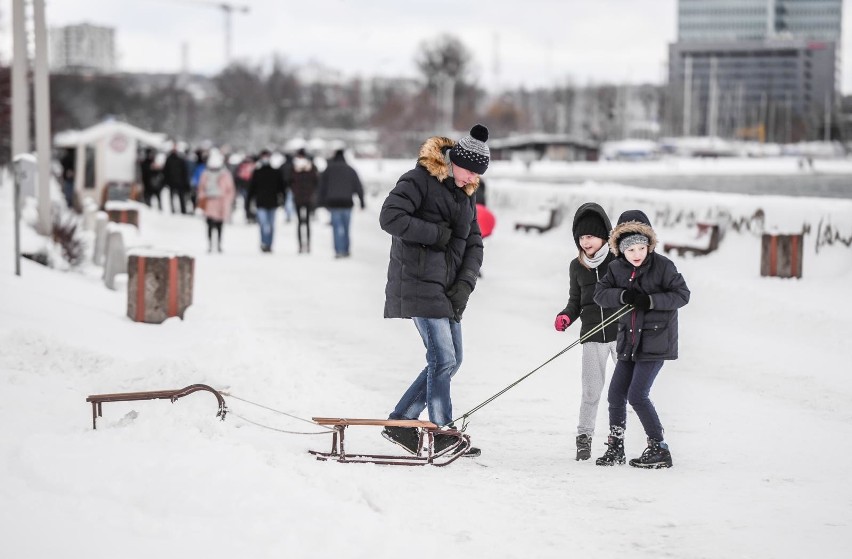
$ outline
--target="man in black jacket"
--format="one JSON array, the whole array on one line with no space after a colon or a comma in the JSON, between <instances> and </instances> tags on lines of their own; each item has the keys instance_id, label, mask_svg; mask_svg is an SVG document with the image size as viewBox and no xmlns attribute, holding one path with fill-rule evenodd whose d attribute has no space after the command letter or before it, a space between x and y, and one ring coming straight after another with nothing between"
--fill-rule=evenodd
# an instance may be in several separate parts
<instances>
[{"instance_id":1,"label":"man in black jacket","mask_svg":"<svg viewBox=\"0 0 852 559\"><path fill-rule=\"evenodd\" d=\"M355 169L346 163L343 149L337 149L320 178L317 194L318 206L327 208L330 213L335 253L336 258L350 257L350 225L354 194L358 196L361 209L365 207L362 183Z\"/></svg>"},{"instance_id":2,"label":"man in black jacket","mask_svg":"<svg viewBox=\"0 0 852 559\"><path fill-rule=\"evenodd\" d=\"M451 426L452 416L450 381L462 362L461 320L471 293L474 289L483 258L483 245L473 195L478 186L479 177L487 168L490 158L487 127L477 125L457 143L445 137L431 137L421 147L416 167L402 176L383 204L380 214L381 228L392 235L384 314L385 318L411 318L418 329L427 351L427 364L404 394L389 417L393 419L417 419L424 409L428 409L429 420L439 426ZM384 436L415 454L419 450L416 429L404 427L386 427ZM455 436L438 434L435 438L435 451L439 452L457 441Z\"/></svg>"},{"instance_id":3,"label":"man in black jacket","mask_svg":"<svg viewBox=\"0 0 852 559\"><path fill-rule=\"evenodd\" d=\"M174 201L174 197L177 196L181 213L186 215L187 211L186 204L190 188L187 166L187 162L183 156L179 151L177 145L173 143L172 148L164 164L163 173L164 180L170 191L170 202L172 213L176 213Z\"/></svg>"},{"instance_id":4,"label":"man in black jacket","mask_svg":"<svg viewBox=\"0 0 852 559\"><path fill-rule=\"evenodd\" d=\"M271 152L265 149L259 154L259 158L249 183L247 207L251 207L251 202L255 201L257 210L256 216L260 229L261 251L267 253L271 252L274 235L274 227L276 210L283 200L286 194L284 181L282 173L270 165Z\"/></svg>"}]
</instances>

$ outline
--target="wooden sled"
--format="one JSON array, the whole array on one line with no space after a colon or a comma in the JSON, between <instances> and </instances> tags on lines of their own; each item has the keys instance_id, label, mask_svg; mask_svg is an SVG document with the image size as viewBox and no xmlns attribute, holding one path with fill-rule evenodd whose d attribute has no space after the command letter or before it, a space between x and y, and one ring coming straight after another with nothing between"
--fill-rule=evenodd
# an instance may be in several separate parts
<instances>
[{"instance_id":1,"label":"wooden sled","mask_svg":"<svg viewBox=\"0 0 852 559\"><path fill-rule=\"evenodd\" d=\"M318 460L348 463L370 463L374 464L418 466L424 465L445 466L462 456L470 447L470 437L460 431L452 429L440 429L441 434L454 435L459 440L439 453L434 453L434 436L439 427L432 422L416 420L362 419L313 417L313 421L321 425L330 426L334 429L331 452L310 451ZM413 427L418 429L419 439L419 449L416 455L347 454L345 447L345 432L348 426L380 426Z\"/></svg>"},{"instance_id":2,"label":"wooden sled","mask_svg":"<svg viewBox=\"0 0 852 559\"><path fill-rule=\"evenodd\" d=\"M96 426L97 417L102 416L102 403L107 402L131 401L164 399L169 399L173 403L182 397L198 391L209 391L216 397L219 407L216 416L224 420L227 412L227 408L224 400L221 394L216 390L205 384L194 384L181 389L125 393L104 394L90 395L85 399L92 404L92 425L95 430Z\"/></svg>"}]
</instances>

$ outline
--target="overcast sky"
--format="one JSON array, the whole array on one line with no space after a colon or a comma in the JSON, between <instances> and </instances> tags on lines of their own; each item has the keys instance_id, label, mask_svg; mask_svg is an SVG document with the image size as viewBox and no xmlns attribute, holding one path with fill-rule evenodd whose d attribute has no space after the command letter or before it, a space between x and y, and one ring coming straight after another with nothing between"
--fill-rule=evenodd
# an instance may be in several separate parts
<instances>
[{"instance_id":1,"label":"overcast sky","mask_svg":"<svg viewBox=\"0 0 852 559\"><path fill-rule=\"evenodd\" d=\"M277 52L295 65L315 60L348 76L417 76L414 57L420 43L446 32L460 38L474 55L476 77L483 86L534 86L571 81L580 85L592 82L663 83L668 44L676 39L676 0L434 0L427 2L392 0L233 0L234 5L249 6L249 13L233 13L233 50L235 58L258 62ZM190 71L214 74L224 63L224 12L215 3L202 0L47 0L48 26L86 22L115 27L120 70L179 71L182 43L187 45ZM843 92L852 94L852 58L849 35L852 0L844 0ZM6 4L3 20L6 27L10 0L1 0Z\"/></svg>"}]
</instances>

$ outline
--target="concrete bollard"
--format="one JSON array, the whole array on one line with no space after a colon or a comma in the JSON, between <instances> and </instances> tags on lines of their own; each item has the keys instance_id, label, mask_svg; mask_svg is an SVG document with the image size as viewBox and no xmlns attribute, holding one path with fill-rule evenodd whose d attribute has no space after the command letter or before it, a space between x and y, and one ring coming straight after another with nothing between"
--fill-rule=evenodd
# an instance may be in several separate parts
<instances>
[{"instance_id":1,"label":"concrete bollard","mask_svg":"<svg viewBox=\"0 0 852 559\"><path fill-rule=\"evenodd\" d=\"M765 277L802 278L803 246L803 234L779 235L762 234L760 274Z\"/></svg>"},{"instance_id":2,"label":"concrete bollard","mask_svg":"<svg viewBox=\"0 0 852 559\"><path fill-rule=\"evenodd\" d=\"M192 303L194 276L194 258L160 251L142 250L132 252L128 257L128 295L127 316L137 322L153 323L158 324L173 316L179 316L182 320L185 311Z\"/></svg>"},{"instance_id":3,"label":"concrete bollard","mask_svg":"<svg viewBox=\"0 0 852 559\"><path fill-rule=\"evenodd\" d=\"M107 212L110 222L117 223L130 224L139 227L139 214L138 205L134 202L109 201L105 205L105 211Z\"/></svg>"},{"instance_id":4,"label":"concrete bollard","mask_svg":"<svg viewBox=\"0 0 852 559\"><path fill-rule=\"evenodd\" d=\"M95 222L95 238L93 254L93 262L97 265L102 265L104 261L106 243L107 225L109 221L108 216L105 212L100 211L96 213Z\"/></svg>"},{"instance_id":5,"label":"concrete bollard","mask_svg":"<svg viewBox=\"0 0 852 559\"><path fill-rule=\"evenodd\" d=\"M115 290L115 285L114 281L117 274L127 272L127 265L126 252L123 234L120 230L115 230L111 229L107 234L103 279L106 286L110 289Z\"/></svg>"}]
</instances>

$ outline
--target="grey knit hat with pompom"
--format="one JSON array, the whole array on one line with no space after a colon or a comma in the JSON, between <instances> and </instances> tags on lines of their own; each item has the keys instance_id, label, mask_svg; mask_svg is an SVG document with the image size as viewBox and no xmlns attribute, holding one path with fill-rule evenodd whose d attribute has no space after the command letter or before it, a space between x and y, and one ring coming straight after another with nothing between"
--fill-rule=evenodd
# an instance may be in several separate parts
<instances>
[{"instance_id":1,"label":"grey knit hat with pompom","mask_svg":"<svg viewBox=\"0 0 852 559\"><path fill-rule=\"evenodd\" d=\"M450 150L450 159L456 165L470 171L482 175L486 170L490 160L490 150L486 143L488 139L489 133L487 128L481 124L477 124L470 129L470 135L464 137L457 142Z\"/></svg>"}]
</instances>

